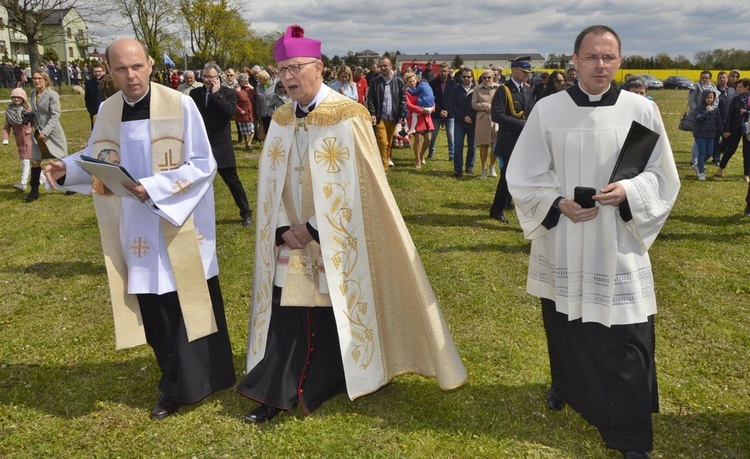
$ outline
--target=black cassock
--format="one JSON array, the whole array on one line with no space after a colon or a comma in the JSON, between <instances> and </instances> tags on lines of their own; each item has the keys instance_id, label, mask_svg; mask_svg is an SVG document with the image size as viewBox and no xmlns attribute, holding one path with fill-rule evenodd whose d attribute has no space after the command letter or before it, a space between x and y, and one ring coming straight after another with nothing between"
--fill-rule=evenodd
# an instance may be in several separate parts
<instances>
[{"instance_id":1,"label":"black cassock","mask_svg":"<svg viewBox=\"0 0 750 459\"><path fill-rule=\"evenodd\" d=\"M567 315L556 311L552 300L542 298L542 312L547 339L553 388L571 407L598 429L608 447L619 450L648 451L653 449L652 413L659 412L658 391L654 356L655 346L654 319L651 315L646 323L607 326L594 322L583 323L581 319L569 321Z\"/></svg>"},{"instance_id":2,"label":"black cassock","mask_svg":"<svg viewBox=\"0 0 750 459\"><path fill-rule=\"evenodd\" d=\"M159 387L162 392L180 404L191 404L199 401L214 392L226 389L234 385L236 378L220 286L218 276L207 280L218 332L188 343L187 332L176 291L161 295L151 294L137 294L147 342L153 349L162 374ZM150 93L132 107L124 103L122 122L149 119Z\"/></svg>"},{"instance_id":3,"label":"black cassock","mask_svg":"<svg viewBox=\"0 0 750 459\"><path fill-rule=\"evenodd\" d=\"M333 396L346 391L346 386L340 347L335 319L331 307L296 307L280 305L281 287L274 287L272 301L272 310L268 333L268 339L264 357L237 386L238 392L244 396L270 406L289 411L298 403L304 412L309 414Z\"/></svg>"}]
</instances>

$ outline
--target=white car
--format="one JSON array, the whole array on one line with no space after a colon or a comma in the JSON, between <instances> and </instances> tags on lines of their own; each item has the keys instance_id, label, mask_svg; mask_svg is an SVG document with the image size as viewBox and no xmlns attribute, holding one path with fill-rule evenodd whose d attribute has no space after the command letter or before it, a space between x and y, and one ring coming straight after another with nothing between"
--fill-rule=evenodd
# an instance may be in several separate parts
<instances>
[{"instance_id":1,"label":"white car","mask_svg":"<svg viewBox=\"0 0 750 459\"><path fill-rule=\"evenodd\" d=\"M642 78L646 82L648 89L664 89L664 83L660 80L656 79L653 75L649 74L641 74L636 76Z\"/></svg>"}]
</instances>

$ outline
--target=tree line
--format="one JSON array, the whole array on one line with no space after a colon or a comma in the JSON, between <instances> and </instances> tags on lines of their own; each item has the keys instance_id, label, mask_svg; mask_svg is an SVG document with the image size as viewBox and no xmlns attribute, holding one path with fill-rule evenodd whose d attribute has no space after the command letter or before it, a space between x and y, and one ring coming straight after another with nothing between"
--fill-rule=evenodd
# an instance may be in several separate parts
<instances>
[{"instance_id":1,"label":"tree line","mask_svg":"<svg viewBox=\"0 0 750 459\"><path fill-rule=\"evenodd\" d=\"M695 52L693 62L682 54L672 58L669 54L662 52L650 57L645 57L638 55L623 56L621 68L625 69L688 69L699 70L708 68L729 69L750 69L750 50L726 49L717 48L713 50L706 50ZM564 55L549 54L546 63L547 68L566 68L571 56Z\"/></svg>"}]
</instances>

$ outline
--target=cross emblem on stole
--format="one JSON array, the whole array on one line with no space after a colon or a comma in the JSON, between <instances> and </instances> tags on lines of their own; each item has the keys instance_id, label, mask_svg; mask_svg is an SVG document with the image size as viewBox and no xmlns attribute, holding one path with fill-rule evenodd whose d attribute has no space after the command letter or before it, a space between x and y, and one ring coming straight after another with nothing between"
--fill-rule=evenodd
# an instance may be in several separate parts
<instances>
[{"instance_id":1,"label":"cross emblem on stole","mask_svg":"<svg viewBox=\"0 0 750 459\"><path fill-rule=\"evenodd\" d=\"M144 237L136 237L131 243L129 248L132 255L137 258L142 258L148 254L150 247L148 240Z\"/></svg>"},{"instance_id":2,"label":"cross emblem on stole","mask_svg":"<svg viewBox=\"0 0 750 459\"><path fill-rule=\"evenodd\" d=\"M160 171L167 171L175 169L178 167L178 164L174 163L172 158L173 153L170 148L168 151L164 153L164 163L158 165Z\"/></svg>"},{"instance_id":3,"label":"cross emblem on stole","mask_svg":"<svg viewBox=\"0 0 750 459\"><path fill-rule=\"evenodd\" d=\"M174 182L173 186L172 186L171 190L173 194L182 194L186 192L191 186L191 182L184 178L183 178Z\"/></svg>"}]
</instances>

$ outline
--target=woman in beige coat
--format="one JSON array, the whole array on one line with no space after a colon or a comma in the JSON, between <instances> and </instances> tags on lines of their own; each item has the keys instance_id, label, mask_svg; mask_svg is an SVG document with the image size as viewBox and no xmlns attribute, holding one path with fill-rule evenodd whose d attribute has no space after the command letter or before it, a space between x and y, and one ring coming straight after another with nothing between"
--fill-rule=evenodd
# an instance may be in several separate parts
<instances>
[{"instance_id":1,"label":"woman in beige coat","mask_svg":"<svg viewBox=\"0 0 750 459\"><path fill-rule=\"evenodd\" d=\"M32 112L35 118L34 123L35 128L32 135L30 191L25 202L32 202L39 198L39 190L41 171L41 160L54 157L59 158L67 157L67 141L60 121L61 109L59 96L52 88L52 83L48 74L40 68L32 72L32 82L35 89L31 91L30 103Z\"/></svg>"},{"instance_id":2,"label":"woman in beige coat","mask_svg":"<svg viewBox=\"0 0 750 459\"><path fill-rule=\"evenodd\" d=\"M486 178L488 174L487 160L490 155L489 177L498 177L495 168L496 156L487 154L496 139L496 125L491 119L490 113L492 100L499 85L494 82L494 76L492 70L485 70L482 74L478 85L475 87L472 98L472 108L476 111L475 134L475 143L480 149L480 156L482 167L482 178Z\"/></svg>"}]
</instances>

